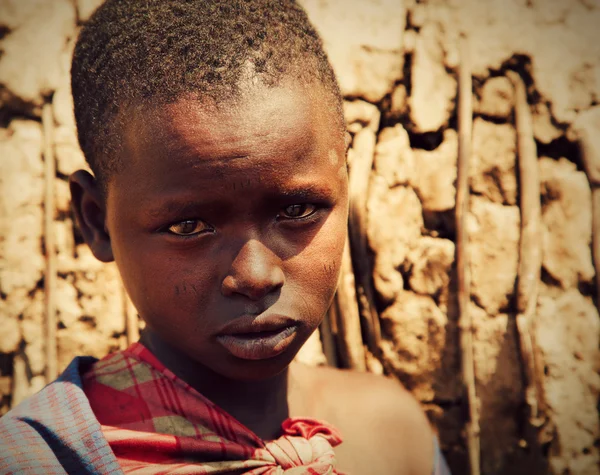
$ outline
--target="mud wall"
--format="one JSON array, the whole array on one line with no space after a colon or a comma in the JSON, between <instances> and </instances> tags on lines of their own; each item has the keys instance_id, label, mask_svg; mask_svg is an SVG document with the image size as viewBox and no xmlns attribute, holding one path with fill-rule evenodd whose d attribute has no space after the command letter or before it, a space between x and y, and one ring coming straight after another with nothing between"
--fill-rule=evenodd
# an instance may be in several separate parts
<instances>
[{"instance_id":1,"label":"mud wall","mask_svg":"<svg viewBox=\"0 0 600 475\"><path fill-rule=\"evenodd\" d=\"M349 161L368 155L373 161L366 198L366 231L371 282L382 335L376 355L367 352L366 369L394 375L423 403L440 434L443 447L455 473L467 473L467 451L464 438L465 402L461 373L457 298L455 205L458 143L456 103L459 35L465 34L472 65L474 112L468 229L476 386L481 414L481 473L599 473L600 320L596 306L595 273L592 256L592 197L573 130L573 122L591 123L600 113L600 5L597 1L521 0L372 0L368 1L300 0L321 33L346 99L345 112L353 140ZM5 0L0 5L0 367L0 414L45 385L48 365L46 314L56 314L57 369L61 371L76 354L102 356L135 340L140 325L113 266L98 263L82 243L69 208L68 174L86 166L76 140L69 87L70 59L77 31L99 2L95 0ZM534 446L528 436L523 363L515 319L521 218L513 87L507 72L514 71L525 81L538 157L542 211L542 272L534 326L536 348L544 367L540 385L545 396L544 425L535 429ZM326 362L318 334L298 357L314 365ZM46 256L53 249L50 267Z\"/></svg>"}]
</instances>

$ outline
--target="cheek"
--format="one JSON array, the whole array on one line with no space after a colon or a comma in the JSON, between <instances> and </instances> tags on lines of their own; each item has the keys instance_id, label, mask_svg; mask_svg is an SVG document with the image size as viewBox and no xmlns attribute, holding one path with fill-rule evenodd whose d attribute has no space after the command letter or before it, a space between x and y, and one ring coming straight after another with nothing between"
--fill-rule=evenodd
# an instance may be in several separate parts
<instances>
[{"instance_id":1,"label":"cheek","mask_svg":"<svg viewBox=\"0 0 600 475\"><path fill-rule=\"evenodd\" d=\"M336 222L324 227L313 240L291 263L295 269L291 272L295 273L294 286L312 306L319 307L318 311L322 314L327 310L337 286L346 235L345 219L341 216Z\"/></svg>"},{"instance_id":2,"label":"cheek","mask_svg":"<svg viewBox=\"0 0 600 475\"><path fill-rule=\"evenodd\" d=\"M187 316L194 317L199 308L206 308L210 294L207 290L211 285L210 272L207 272L206 266L195 265L195 261L188 256L184 258L167 254L159 249L146 247L139 245L131 249L122 249L115 254L115 259L121 273L125 287L142 318L147 321L156 315L173 320L179 320ZM199 274L199 269L205 271Z\"/></svg>"}]
</instances>

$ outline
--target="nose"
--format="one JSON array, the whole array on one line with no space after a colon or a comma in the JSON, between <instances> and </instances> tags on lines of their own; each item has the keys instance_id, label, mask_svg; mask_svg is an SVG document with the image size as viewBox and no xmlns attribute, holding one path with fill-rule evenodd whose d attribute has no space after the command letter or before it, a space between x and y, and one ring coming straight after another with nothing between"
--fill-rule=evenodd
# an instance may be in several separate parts
<instances>
[{"instance_id":1,"label":"nose","mask_svg":"<svg viewBox=\"0 0 600 475\"><path fill-rule=\"evenodd\" d=\"M226 296L242 295L253 301L258 301L282 287L285 280L280 258L258 240L249 240L242 247L234 258L228 273L222 283L222 293Z\"/></svg>"}]
</instances>

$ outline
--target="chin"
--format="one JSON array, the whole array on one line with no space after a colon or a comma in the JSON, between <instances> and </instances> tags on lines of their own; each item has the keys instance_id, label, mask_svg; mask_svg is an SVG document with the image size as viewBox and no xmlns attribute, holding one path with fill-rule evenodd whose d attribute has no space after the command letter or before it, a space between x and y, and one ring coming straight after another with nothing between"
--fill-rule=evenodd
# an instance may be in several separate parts
<instances>
[{"instance_id":1,"label":"chin","mask_svg":"<svg viewBox=\"0 0 600 475\"><path fill-rule=\"evenodd\" d=\"M272 378L283 372L291 363L302 345L298 345L298 348L291 348L276 356L270 358L253 360L237 358L231 355L227 355L218 367L213 367L213 371L229 379L244 382L258 382L267 380Z\"/></svg>"}]
</instances>

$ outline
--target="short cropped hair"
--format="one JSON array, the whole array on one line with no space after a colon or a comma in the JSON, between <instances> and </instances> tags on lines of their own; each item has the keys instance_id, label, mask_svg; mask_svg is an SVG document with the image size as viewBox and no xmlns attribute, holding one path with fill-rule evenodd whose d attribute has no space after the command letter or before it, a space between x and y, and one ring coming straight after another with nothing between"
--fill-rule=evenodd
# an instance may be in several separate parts
<instances>
[{"instance_id":1,"label":"short cropped hair","mask_svg":"<svg viewBox=\"0 0 600 475\"><path fill-rule=\"evenodd\" d=\"M71 73L72 90L79 143L92 170L102 183L119 167L118 151L122 138L125 116L132 108L153 106L173 102L186 95L214 101L217 105L235 96L244 77L248 76L248 69L267 86L278 86L286 77L307 86L318 82L324 87L341 131L344 127L341 96L338 84L319 37L303 9L293 0L106 0L82 28L74 52Z\"/></svg>"}]
</instances>

